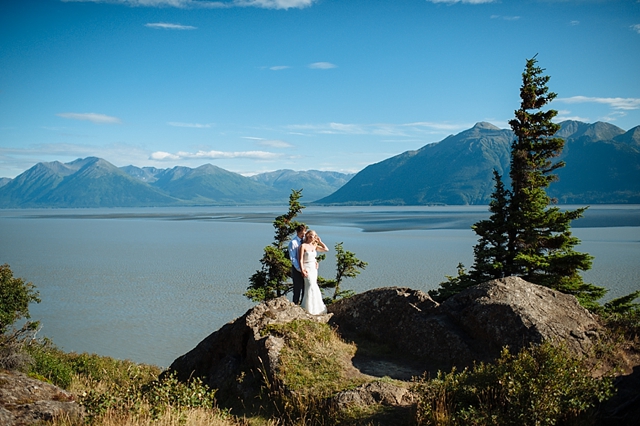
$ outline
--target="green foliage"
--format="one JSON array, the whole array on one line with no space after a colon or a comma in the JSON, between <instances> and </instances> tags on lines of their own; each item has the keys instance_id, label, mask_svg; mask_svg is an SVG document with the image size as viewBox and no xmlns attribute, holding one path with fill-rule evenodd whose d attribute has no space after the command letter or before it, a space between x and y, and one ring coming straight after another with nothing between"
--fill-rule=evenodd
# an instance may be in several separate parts
<instances>
[{"instance_id":1,"label":"green foliage","mask_svg":"<svg viewBox=\"0 0 640 426\"><path fill-rule=\"evenodd\" d=\"M340 286L345 278L354 278L367 266L367 262L362 261L355 257L355 253L349 251L345 251L343 247L343 243L340 242L335 245L336 255L336 275L334 280L318 279L320 288L333 288L334 290L333 297L328 301L332 302L345 297L349 297L356 293L351 290L341 290Z\"/></svg>"},{"instance_id":2,"label":"green foliage","mask_svg":"<svg viewBox=\"0 0 640 426\"><path fill-rule=\"evenodd\" d=\"M435 379L417 381L414 388L420 396L416 413L417 424L424 425L530 425L584 424L596 404L610 398L613 393L613 383L610 377L598 379L593 378L585 360L572 357L566 348L548 343L530 347L513 356L505 347L500 358L493 364L479 364L458 373L455 369L446 374L439 372Z\"/></svg>"},{"instance_id":3,"label":"green foliage","mask_svg":"<svg viewBox=\"0 0 640 426\"><path fill-rule=\"evenodd\" d=\"M35 342L31 345L27 346L27 352L31 355L33 362L29 370L29 374L33 376L46 378L47 381L65 389L69 389L73 379L74 372L72 366L68 361L68 356L54 345L51 341L46 339L41 342Z\"/></svg>"},{"instance_id":4,"label":"green foliage","mask_svg":"<svg viewBox=\"0 0 640 426\"><path fill-rule=\"evenodd\" d=\"M429 290L428 293L435 301L442 302L450 297L477 283L472 280L468 273L466 271L463 264L459 263L457 267L457 276L446 276L447 281L440 283L438 288Z\"/></svg>"},{"instance_id":5,"label":"green foliage","mask_svg":"<svg viewBox=\"0 0 640 426\"><path fill-rule=\"evenodd\" d=\"M295 233L295 228L301 224L294 219L305 207L298 202L302 195L302 190L292 190L289 200L289 209L287 213L276 217L273 223L275 230L274 242L269 246L265 247L263 256L259 263L263 266L250 277L250 284L244 295L250 299L257 302L269 300L287 294L292 286L287 282L291 268L291 262L285 254L289 237Z\"/></svg>"},{"instance_id":6,"label":"green foliage","mask_svg":"<svg viewBox=\"0 0 640 426\"><path fill-rule=\"evenodd\" d=\"M608 329L612 332L614 336L618 336L630 342L637 342L640 337L640 304L634 302L640 295L640 290L626 296L612 300L604 305L600 311L600 313Z\"/></svg>"},{"instance_id":7,"label":"green foliage","mask_svg":"<svg viewBox=\"0 0 640 426\"><path fill-rule=\"evenodd\" d=\"M157 419L170 408L177 411L194 408L201 408L212 409L216 408L215 392L202 382L200 378L194 379L187 383L179 382L174 375L168 375L160 379L144 383L133 380L120 386L113 386L106 390L91 389L83 394L80 402L84 407L89 421L95 421L105 414L108 410L115 410L121 412L141 413L148 408L153 418Z\"/></svg>"},{"instance_id":8,"label":"green foliage","mask_svg":"<svg viewBox=\"0 0 640 426\"><path fill-rule=\"evenodd\" d=\"M508 213L510 192L506 189L498 172L493 170L495 187L489 207L491 214L488 220L481 220L471 227L479 237L478 243L474 248L474 257L475 261L471 276L472 280L466 280L467 285L471 282L477 283L503 277L505 273L505 265L509 255L507 246L508 242L509 217ZM461 276L460 280L464 281Z\"/></svg>"},{"instance_id":9,"label":"green foliage","mask_svg":"<svg viewBox=\"0 0 640 426\"><path fill-rule=\"evenodd\" d=\"M21 318L30 318L28 307L31 302L40 303L39 295L32 283L25 283L22 278L14 278L11 270L8 264L4 264L0 266L0 334L5 333L9 327L16 321Z\"/></svg>"}]
</instances>

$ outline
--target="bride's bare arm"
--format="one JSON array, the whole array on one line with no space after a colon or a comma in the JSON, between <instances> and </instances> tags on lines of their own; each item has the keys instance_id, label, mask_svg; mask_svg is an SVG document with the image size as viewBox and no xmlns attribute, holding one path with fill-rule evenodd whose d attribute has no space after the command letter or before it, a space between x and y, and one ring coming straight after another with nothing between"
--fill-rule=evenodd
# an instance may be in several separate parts
<instances>
[{"instance_id":1,"label":"bride's bare arm","mask_svg":"<svg viewBox=\"0 0 640 426\"><path fill-rule=\"evenodd\" d=\"M316 250L319 251L324 252L328 252L329 250L327 246L321 240L319 236L316 236L316 241L315 239L316 246Z\"/></svg>"}]
</instances>

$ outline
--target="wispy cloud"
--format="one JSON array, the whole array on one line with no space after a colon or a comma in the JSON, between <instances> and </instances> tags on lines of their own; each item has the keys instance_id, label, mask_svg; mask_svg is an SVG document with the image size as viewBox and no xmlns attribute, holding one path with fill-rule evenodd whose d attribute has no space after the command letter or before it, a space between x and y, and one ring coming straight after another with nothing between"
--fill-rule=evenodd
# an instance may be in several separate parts
<instances>
[{"instance_id":1,"label":"wispy cloud","mask_svg":"<svg viewBox=\"0 0 640 426\"><path fill-rule=\"evenodd\" d=\"M118 124L122 122L119 118L102 114L90 113L58 113L57 116L64 118L78 120L89 121L98 124Z\"/></svg>"},{"instance_id":2,"label":"wispy cloud","mask_svg":"<svg viewBox=\"0 0 640 426\"><path fill-rule=\"evenodd\" d=\"M511 21L519 20L520 18L520 16L511 16L495 15L491 15L491 19L498 19L502 20Z\"/></svg>"},{"instance_id":3,"label":"wispy cloud","mask_svg":"<svg viewBox=\"0 0 640 426\"><path fill-rule=\"evenodd\" d=\"M288 69L291 67L289 66L273 66L268 68L271 70L276 71Z\"/></svg>"},{"instance_id":4,"label":"wispy cloud","mask_svg":"<svg viewBox=\"0 0 640 426\"><path fill-rule=\"evenodd\" d=\"M496 1L497 0L427 0L427 2L436 3L455 4L459 3L466 4L479 4L492 3Z\"/></svg>"},{"instance_id":5,"label":"wispy cloud","mask_svg":"<svg viewBox=\"0 0 640 426\"><path fill-rule=\"evenodd\" d=\"M166 23L159 22L161 23L148 23L144 25L147 27L157 29L183 30L194 30L198 27L182 25L178 24Z\"/></svg>"},{"instance_id":6,"label":"wispy cloud","mask_svg":"<svg viewBox=\"0 0 640 426\"><path fill-rule=\"evenodd\" d=\"M635 24L630 27L631 29L639 34L640 34L640 24Z\"/></svg>"},{"instance_id":7,"label":"wispy cloud","mask_svg":"<svg viewBox=\"0 0 640 426\"><path fill-rule=\"evenodd\" d=\"M257 144L263 146L267 146L273 148L291 148L294 146L289 143L281 140L272 140L256 137L243 137L243 139L255 140Z\"/></svg>"},{"instance_id":8,"label":"wispy cloud","mask_svg":"<svg viewBox=\"0 0 640 426\"><path fill-rule=\"evenodd\" d=\"M211 124L190 123L174 122L168 122L167 124L174 127L196 128L210 128Z\"/></svg>"},{"instance_id":9,"label":"wispy cloud","mask_svg":"<svg viewBox=\"0 0 640 426\"><path fill-rule=\"evenodd\" d=\"M181 151L174 154L161 151L152 152L150 159L158 161L170 161L190 159L231 159L240 158L260 160L272 160L283 156L280 154L263 151L251 151L229 152L211 150L213 151L200 151L193 153Z\"/></svg>"},{"instance_id":10,"label":"wispy cloud","mask_svg":"<svg viewBox=\"0 0 640 426\"><path fill-rule=\"evenodd\" d=\"M556 101L569 104L586 103L596 103L608 105L615 110L633 110L640 109L640 98L605 98L597 97L575 96L574 97L564 98L557 98Z\"/></svg>"},{"instance_id":11,"label":"wispy cloud","mask_svg":"<svg viewBox=\"0 0 640 426\"><path fill-rule=\"evenodd\" d=\"M578 26L580 23L580 21L575 20L571 20L573 21L570 21L569 25L574 26Z\"/></svg>"},{"instance_id":12,"label":"wispy cloud","mask_svg":"<svg viewBox=\"0 0 640 426\"><path fill-rule=\"evenodd\" d=\"M280 9L299 8L303 8L311 6L317 0L234 0L233 3L238 6L247 6L264 8L271 9Z\"/></svg>"},{"instance_id":13,"label":"wispy cloud","mask_svg":"<svg viewBox=\"0 0 640 426\"><path fill-rule=\"evenodd\" d=\"M60 0L63 2L83 2L102 3L121 4L133 7L171 7L189 9L204 8L213 9L217 8L244 7L255 7L269 9L279 9L302 8L311 6L316 0L242 0L220 1L196 0Z\"/></svg>"},{"instance_id":14,"label":"wispy cloud","mask_svg":"<svg viewBox=\"0 0 640 426\"><path fill-rule=\"evenodd\" d=\"M462 130L473 125L468 123L462 124L441 123L429 122L417 122L397 124L380 123L372 124L353 124L332 122L324 124L314 124L290 125L285 127L291 132L298 134L312 133L313 134L336 134L392 136L407 137L414 137L427 135L440 134Z\"/></svg>"},{"instance_id":15,"label":"wispy cloud","mask_svg":"<svg viewBox=\"0 0 640 426\"><path fill-rule=\"evenodd\" d=\"M334 64L329 62L316 62L308 65L309 68L314 69L330 69L335 68L338 66Z\"/></svg>"}]
</instances>

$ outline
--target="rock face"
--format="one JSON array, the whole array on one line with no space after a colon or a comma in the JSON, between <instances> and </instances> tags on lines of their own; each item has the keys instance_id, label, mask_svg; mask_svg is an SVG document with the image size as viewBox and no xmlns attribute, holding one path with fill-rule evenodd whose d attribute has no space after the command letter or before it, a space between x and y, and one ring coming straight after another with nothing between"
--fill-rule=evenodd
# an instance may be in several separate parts
<instances>
[{"instance_id":1,"label":"rock face","mask_svg":"<svg viewBox=\"0 0 640 426\"><path fill-rule=\"evenodd\" d=\"M319 317L312 316L283 297L260 304L250 310L243 316L227 324L206 338L192 350L174 361L167 372L176 372L179 380L185 381L193 377L201 377L210 387L219 389L219 395L249 396L251 383L238 379L248 370L259 371L271 379L279 364L279 354L285 342L280 337L264 332L264 327L271 324L280 324L299 319L306 319L330 323L345 337L357 341L359 337L390 347L394 352L417 362L419 370L416 375L426 371L471 365L475 361L490 361L498 357L502 348L508 346L515 351L530 344L550 340L561 341L576 354L587 353L601 330L593 316L578 304L575 298L550 289L529 283L519 278L511 277L485 283L466 290L440 304L421 291L395 287L374 289L328 306L331 314ZM347 404L353 401L406 404L410 397L404 390L384 384L370 385L339 395L338 404Z\"/></svg>"},{"instance_id":2,"label":"rock face","mask_svg":"<svg viewBox=\"0 0 640 426\"><path fill-rule=\"evenodd\" d=\"M283 339L270 334L262 335L261 330L268 325L288 323L294 320L304 319L325 322L329 319L330 315L316 316L310 315L300 307L281 297L258 305L239 318L227 324L207 337L192 350L174 361L167 371L176 373L178 380L185 381L193 377L203 378L206 384L213 388L224 389L234 386L231 392L242 395L246 391L236 379L240 374L243 366L262 371L270 377L278 366L279 354L284 344Z\"/></svg>"},{"instance_id":3,"label":"rock face","mask_svg":"<svg viewBox=\"0 0 640 426\"><path fill-rule=\"evenodd\" d=\"M328 307L334 315L330 321L344 334L361 336L390 346L401 353L425 362L425 370L471 365L475 361L489 361L498 357L502 347L507 346L516 351L532 343L539 343L545 340L562 341L575 354L586 353L591 347L600 330L595 318L586 310L582 308L574 297L544 287L529 283L517 277L509 277L475 286L456 295L439 305L423 292L404 288L390 288L376 289L340 301Z\"/></svg>"},{"instance_id":4,"label":"rock face","mask_svg":"<svg viewBox=\"0 0 640 426\"><path fill-rule=\"evenodd\" d=\"M83 409L75 401L71 394L55 386L29 377L21 373L4 371L0 371L0 424L10 426L38 424L43 421L47 421L59 416L65 416L71 419L83 418Z\"/></svg>"}]
</instances>

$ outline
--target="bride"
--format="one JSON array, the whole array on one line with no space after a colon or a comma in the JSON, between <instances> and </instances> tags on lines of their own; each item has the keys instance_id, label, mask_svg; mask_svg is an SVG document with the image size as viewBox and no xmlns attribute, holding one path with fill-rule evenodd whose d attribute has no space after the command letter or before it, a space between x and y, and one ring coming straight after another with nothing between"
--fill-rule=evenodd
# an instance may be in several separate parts
<instances>
[{"instance_id":1,"label":"bride","mask_svg":"<svg viewBox=\"0 0 640 426\"><path fill-rule=\"evenodd\" d=\"M303 299L301 305L305 310L314 315L325 314L327 311L322 299L322 294L317 283L318 269L318 263L316 259L317 251L324 252L329 252L328 248L321 240L313 230L309 230L305 235L303 242L299 250L299 262L301 266L305 286Z\"/></svg>"}]
</instances>

